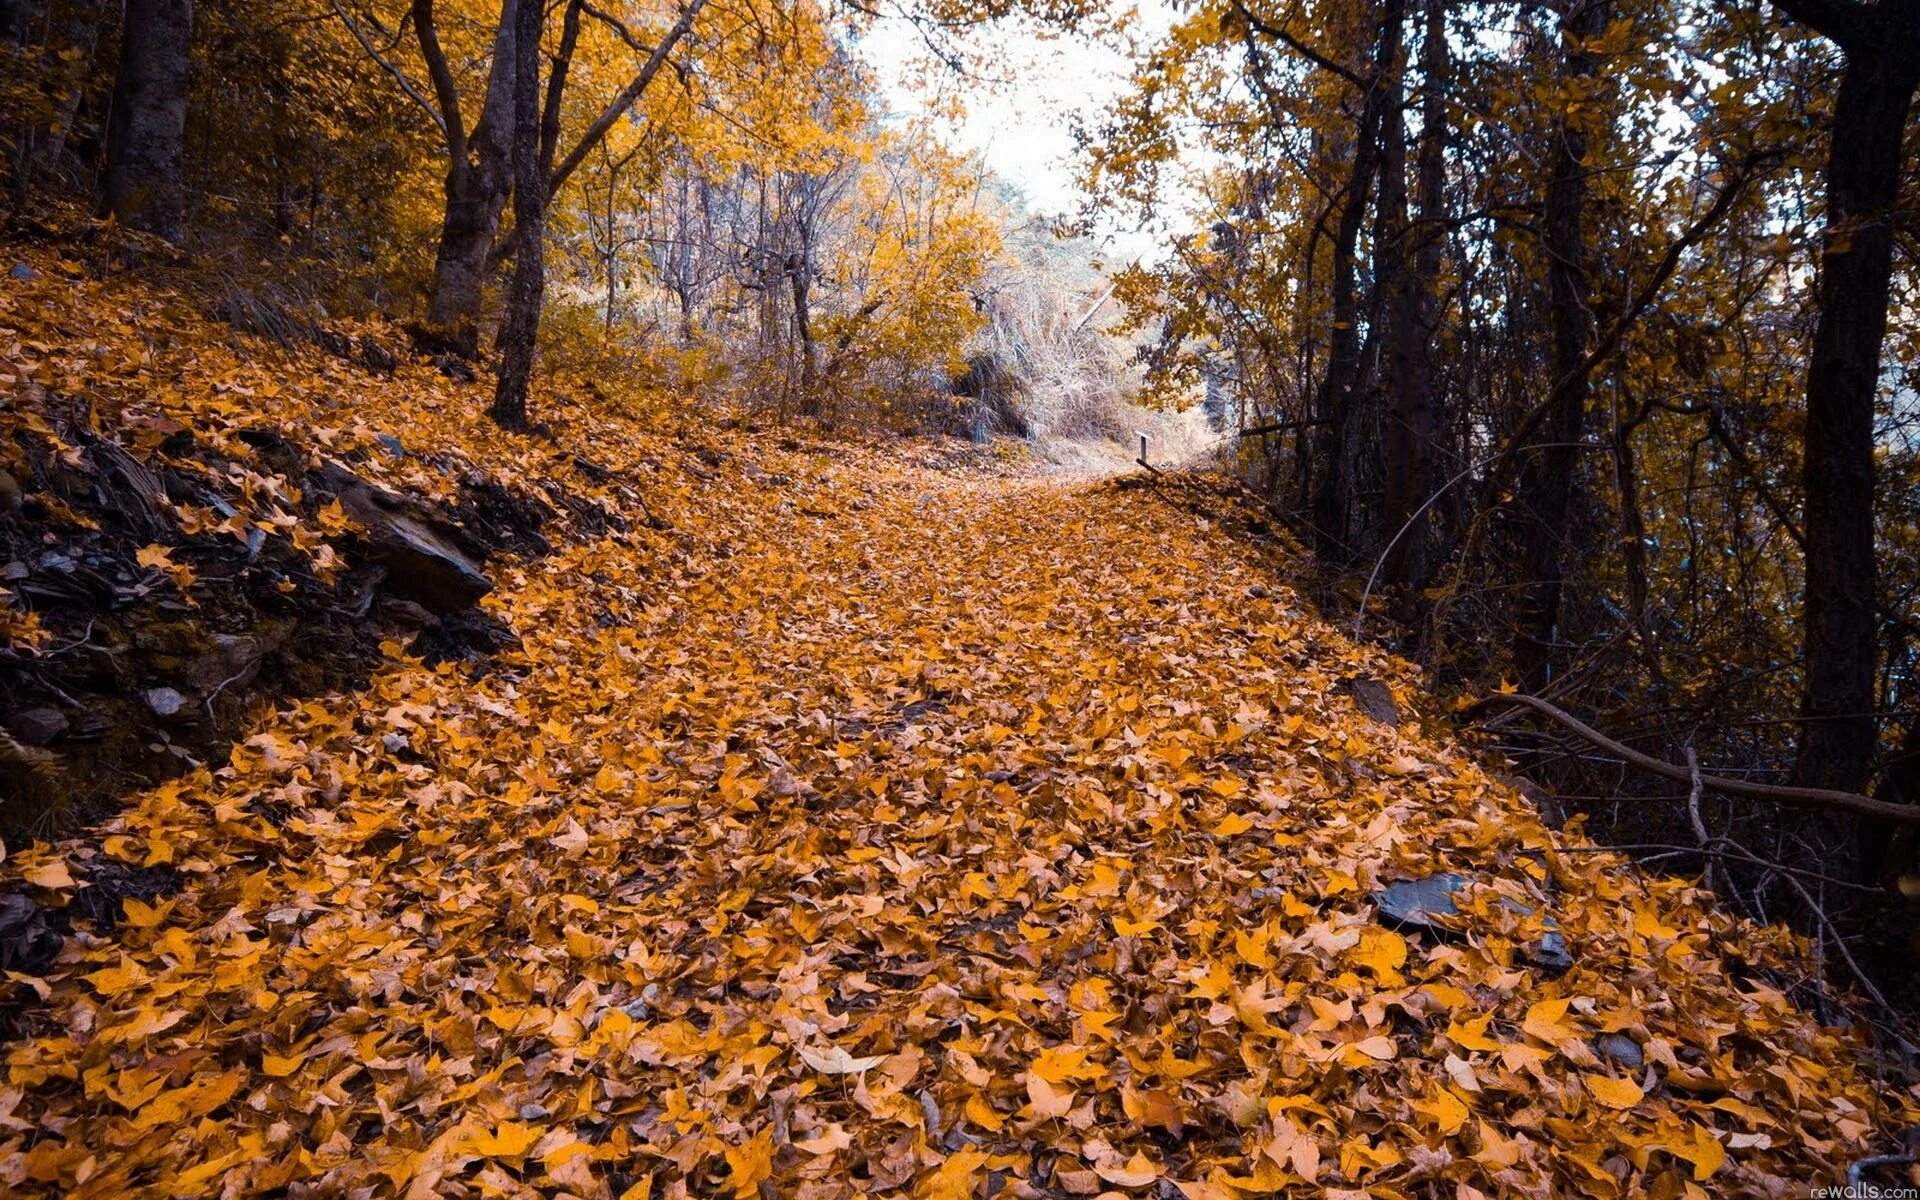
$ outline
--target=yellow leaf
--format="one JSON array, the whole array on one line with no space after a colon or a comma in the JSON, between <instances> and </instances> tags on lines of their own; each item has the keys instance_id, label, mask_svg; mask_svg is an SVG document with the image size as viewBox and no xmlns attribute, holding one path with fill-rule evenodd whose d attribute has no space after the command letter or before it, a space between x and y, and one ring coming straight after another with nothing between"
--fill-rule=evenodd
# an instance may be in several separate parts
<instances>
[{"instance_id":1,"label":"yellow leaf","mask_svg":"<svg viewBox=\"0 0 1920 1200\"><path fill-rule=\"evenodd\" d=\"M972 1200L982 1171L989 1161L989 1154L975 1149L966 1149L950 1154L933 1174L927 1177L921 1185L920 1195L926 1200Z\"/></svg>"},{"instance_id":2,"label":"yellow leaf","mask_svg":"<svg viewBox=\"0 0 1920 1200\"><path fill-rule=\"evenodd\" d=\"M1144 1151L1137 1151L1126 1164L1118 1166L1094 1166L1095 1173L1106 1182L1125 1187L1140 1187L1154 1182L1160 1178L1162 1169L1145 1156Z\"/></svg>"},{"instance_id":3,"label":"yellow leaf","mask_svg":"<svg viewBox=\"0 0 1920 1200\"><path fill-rule=\"evenodd\" d=\"M1578 1036L1578 1029L1563 1023L1570 1000L1562 998L1536 1002L1529 1009L1521 1027L1527 1034L1547 1044L1556 1046L1565 1041Z\"/></svg>"},{"instance_id":4,"label":"yellow leaf","mask_svg":"<svg viewBox=\"0 0 1920 1200\"><path fill-rule=\"evenodd\" d=\"M1632 1081L1594 1074L1584 1074L1582 1078L1590 1094L1602 1105L1617 1110L1631 1109L1640 1102L1644 1095L1642 1089Z\"/></svg>"},{"instance_id":5,"label":"yellow leaf","mask_svg":"<svg viewBox=\"0 0 1920 1200\"><path fill-rule=\"evenodd\" d=\"M262 1072L269 1077L280 1078L290 1075L297 1071L302 1064L302 1059L298 1057L283 1057L267 1053L262 1057Z\"/></svg>"},{"instance_id":6,"label":"yellow leaf","mask_svg":"<svg viewBox=\"0 0 1920 1200\"><path fill-rule=\"evenodd\" d=\"M524 1155L542 1136L542 1130L530 1124L516 1121L507 1121L499 1124L491 1134L484 1133L475 1139L471 1147L475 1153L488 1157L512 1158Z\"/></svg>"},{"instance_id":7,"label":"yellow leaf","mask_svg":"<svg viewBox=\"0 0 1920 1200\"><path fill-rule=\"evenodd\" d=\"M1407 961L1408 947L1403 937L1394 931L1378 927L1370 927L1362 932L1360 941L1351 954L1352 958L1375 973L1383 985L1390 987L1399 986L1404 981L1398 970Z\"/></svg>"},{"instance_id":8,"label":"yellow leaf","mask_svg":"<svg viewBox=\"0 0 1920 1200\"><path fill-rule=\"evenodd\" d=\"M1063 1117L1072 1109L1075 1098L1074 1092L1069 1088L1057 1088L1040 1074L1030 1070L1025 1075L1026 1088L1033 1111L1037 1118L1044 1119Z\"/></svg>"},{"instance_id":9,"label":"yellow leaf","mask_svg":"<svg viewBox=\"0 0 1920 1200\"><path fill-rule=\"evenodd\" d=\"M1254 827L1252 822L1238 813L1230 813L1212 826L1208 832L1219 837L1231 837L1245 832Z\"/></svg>"},{"instance_id":10,"label":"yellow leaf","mask_svg":"<svg viewBox=\"0 0 1920 1200\"><path fill-rule=\"evenodd\" d=\"M757 1200L759 1184L772 1175L772 1165L774 1129L770 1124L745 1143L727 1147L724 1154L730 1170L730 1182L735 1200Z\"/></svg>"},{"instance_id":11,"label":"yellow leaf","mask_svg":"<svg viewBox=\"0 0 1920 1200\"><path fill-rule=\"evenodd\" d=\"M24 869L21 874L28 882L40 887L53 890L74 888L76 884L64 860L56 859L35 867Z\"/></svg>"},{"instance_id":12,"label":"yellow leaf","mask_svg":"<svg viewBox=\"0 0 1920 1200\"><path fill-rule=\"evenodd\" d=\"M1460 1130L1470 1115L1469 1109L1446 1088L1437 1089L1431 1099L1410 1101L1411 1106L1429 1121L1434 1129L1443 1137L1451 1137Z\"/></svg>"}]
</instances>

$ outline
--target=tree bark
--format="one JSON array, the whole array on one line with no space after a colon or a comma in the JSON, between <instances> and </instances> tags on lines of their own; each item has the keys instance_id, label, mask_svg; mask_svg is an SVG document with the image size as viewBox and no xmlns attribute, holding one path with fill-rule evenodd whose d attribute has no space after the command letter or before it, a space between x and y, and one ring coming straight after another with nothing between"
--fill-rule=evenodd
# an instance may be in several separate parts
<instances>
[{"instance_id":1,"label":"tree bark","mask_svg":"<svg viewBox=\"0 0 1920 1200\"><path fill-rule=\"evenodd\" d=\"M1592 333L1584 224L1588 193L1585 162L1589 138L1580 121L1563 113L1556 117L1552 138L1550 172L1544 196L1543 247L1547 261L1550 332L1549 371L1559 396L1539 427L1546 447L1530 455L1522 465L1517 488L1519 590L1516 595L1514 666L1525 690L1540 691L1550 679L1558 630L1564 577L1561 559L1575 488L1575 476L1589 388L1586 358ZM1572 0L1561 27L1568 44L1559 71L1578 93L1590 85L1599 64L1583 43L1605 30L1608 6L1603 0Z\"/></svg>"},{"instance_id":2,"label":"tree bark","mask_svg":"<svg viewBox=\"0 0 1920 1200\"><path fill-rule=\"evenodd\" d=\"M1899 195L1905 122L1919 77L1912 51L1920 39L1920 21L1908 16L1895 37L1846 47L1846 63L1834 105L1830 153L1825 175L1827 226L1819 281L1819 315L1808 368L1803 470L1805 554L1803 727L1794 776L1799 785L1858 791L1868 782L1875 756L1876 591L1874 418L1881 382L1881 349L1886 331L1893 250L1892 209Z\"/></svg>"},{"instance_id":3,"label":"tree bark","mask_svg":"<svg viewBox=\"0 0 1920 1200\"><path fill-rule=\"evenodd\" d=\"M505 324L501 335L502 357L491 417L506 429L524 429L527 425L527 401L544 295L544 248L547 193L541 151L541 119L539 99L539 46L543 6L540 0L512 0L514 34L512 153L514 169L514 209L519 238Z\"/></svg>"},{"instance_id":4,"label":"tree bark","mask_svg":"<svg viewBox=\"0 0 1920 1200\"><path fill-rule=\"evenodd\" d=\"M1329 345L1327 365L1315 397L1314 419L1318 422L1313 447L1315 479L1312 491L1311 517L1316 554L1329 561L1344 561L1352 556L1348 540L1351 445L1358 432L1351 426L1362 363L1356 285L1358 242L1380 156L1382 125L1390 91L1385 78L1398 56L1405 0L1391 0L1381 15L1372 77L1366 82L1350 170L1343 192L1331 260Z\"/></svg>"},{"instance_id":5,"label":"tree bark","mask_svg":"<svg viewBox=\"0 0 1920 1200\"><path fill-rule=\"evenodd\" d=\"M488 259L511 188L516 117L516 2L504 4L496 34L483 110L469 138L460 132L459 105L432 27L431 4L417 1L414 6L416 30L441 95L440 104L448 125L449 165L445 179L443 218L427 317L428 324L441 331L459 351L471 357L478 353L478 322L482 310ZM538 138L537 98L528 98L536 107L536 143ZM538 54L538 23L532 53Z\"/></svg>"},{"instance_id":6,"label":"tree bark","mask_svg":"<svg viewBox=\"0 0 1920 1200\"><path fill-rule=\"evenodd\" d=\"M178 244L183 237L185 199L182 175L182 150L187 109L193 15L192 0L126 0L121 53L108 124L103 209L122 224L154 234Z\"/></svg>"},{"instance_id":7,"label":"tree bark","mask_svg":"<svg viewBox=\"0 0 1920 1200\"><path fill-rule=\"evenodd\" d=\"M1409 224L1403 160L1397 165L1403 176L1388 195L1396 229L1396 258L1390 314L1393 410L1387 438L1386 511L1385 529L1392 538L1431 494L1435 481L1434 343L1438 319L1437 286L1445 233L1444 158L1446 122L1443 97L1449 71L1443 0L1426 0L1422 48L1422 127L1416 159L1419 223ZM1383 578L1416 590L1427 582L1429 541L1420 522L1390 549ZM1403 122L1390 110L1388 138L1403 138Z\"/></svg>"}]
</instances>

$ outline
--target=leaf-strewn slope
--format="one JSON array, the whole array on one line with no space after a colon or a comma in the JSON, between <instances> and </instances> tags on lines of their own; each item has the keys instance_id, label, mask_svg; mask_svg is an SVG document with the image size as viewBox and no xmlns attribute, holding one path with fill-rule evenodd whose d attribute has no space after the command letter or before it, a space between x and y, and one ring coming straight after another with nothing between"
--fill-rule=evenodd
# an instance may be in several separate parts
<instances>
[{"instance_id":1,"label":"leaf-strewn slope","mask_svg":"<svg viewBox=\"0 0 1920 1200\"><path fill-rule=\"evenodd\" d=\"M311 699L265 719L227 767L143 794L91 844L122 862L177 867L185 889L63 952L31 1036L6 1047L0 1090L0 1182L19 1195L981 1195L996 1181L1014 1195L1793 1194L1881 1144L1914 1110L1863 1072L1856 1043L1818 1026L1775 987L1800 971L1782 937L1717 917L1702 892L1563 843L1445 738L1366 719L1339 686L1356 674L1392 681L1406 710L1423 704L1406 669L1340 637L1273 582L1274 567L1176 494L1010 480L929 465L930 452L662 433L555 400L556 440L508 439L474 419L481 396L413 365L388 382L312 358L259 360L186 315L144 353L124 330L154 327L166 302L126 290L120 331L91 324L104 299L76 280L68 311L4 312L9 374L99 395L106 422L162 413L212 437L264 423L323 453L387 434L509 479L559 472L632 522L498 571L489 606L524 642L480 677L395 656L362 693ZM1474 874L1465 935L1442 941L1381 926L1372 889L1443 869ZM16 851L0 871L49 902L67 895L60 859L93 852L80 843ZM1499 898L1555 916L1578 962L1559 977L1530 966L1524 951L1543 927ZM415 456L391 465L427 488L441 472ZM602 483L582 485L573 455L590 455Z\"/></svg>"}]
</instances>

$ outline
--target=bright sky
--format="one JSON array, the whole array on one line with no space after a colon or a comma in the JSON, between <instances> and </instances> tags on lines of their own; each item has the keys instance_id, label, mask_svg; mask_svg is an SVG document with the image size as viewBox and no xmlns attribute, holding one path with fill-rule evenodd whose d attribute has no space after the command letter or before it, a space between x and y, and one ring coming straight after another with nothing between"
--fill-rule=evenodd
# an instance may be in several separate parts
<instances>
[{"instance_id":1,"label":"bright sky","mask_svg":"<svg viewBox=\"0 0 1920 1200\"><path fill-rule=\"evenodd\" d=\"M981 54L989 78L961 78L930 62L921 34L905 19L880 20L860 44L898 115L940 112L956 98L964 103L964 116L956 121L943 115L935 126L950 145L979 152L997 175L1021 188L1034 210L1047 215L1074 215L1081 204L1071 120L1078 114L1092 121L1126 89L1129 62L1122 49L1080 38L1046 38L1012 25L968 34L963 44ZM1150 252L1155 239L1128 229L1104 228L1098 236L1109 242L1111 254L1124 261ZM1171 18L1162 4L1151 2L1141 6L1161 13L1157 25L1149 15L1146 26L1157 33Z\"/></svg>"}]
</instances>

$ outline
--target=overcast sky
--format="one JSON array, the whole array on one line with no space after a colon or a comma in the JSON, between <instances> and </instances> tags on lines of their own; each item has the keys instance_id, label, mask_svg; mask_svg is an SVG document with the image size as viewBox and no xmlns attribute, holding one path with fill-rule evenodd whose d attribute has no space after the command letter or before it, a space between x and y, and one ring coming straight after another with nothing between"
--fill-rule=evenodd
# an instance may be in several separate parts
<instances>
[{"instance_id":1,"label":"overcast sky","mask_svg":"<svg viewBox=\"0 0 1920 1200\"><path fill-rule=\"evenodd\" d=\"M930 64L922 34L903 19L880 20L860 43L897 115L943 112L946 103L958 99L966 112L957 122L942 115L935 124L949 145L979 152L996 174L1020 187L1035 210L1048 215L1075 214L1081 203L1071 117L1080 113L1095 118L1125 90L1129 61L1123 49L1078 38L1044 38L1012 25L967 35L965 44L979 52L993 78L962 78ZM1108 226L1099 232L1123 261L1146 253L1154 242L1150 236ZM1163 4L1154 3L1160 29L1169 19Z\"/></svg>"}]
</instances>

